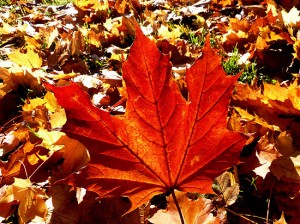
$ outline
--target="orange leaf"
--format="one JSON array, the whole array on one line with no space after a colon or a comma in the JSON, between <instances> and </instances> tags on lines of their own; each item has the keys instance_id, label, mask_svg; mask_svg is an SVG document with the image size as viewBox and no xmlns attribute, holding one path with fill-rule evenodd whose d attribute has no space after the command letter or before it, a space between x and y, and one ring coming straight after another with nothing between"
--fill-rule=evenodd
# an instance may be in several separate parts
<instances>
[{"instance_id":1,"label":"orange leaf","mask_svg":"<svg viewBox=\"0 0 300 224\"><path fill-rule=\"evenodd\" d=\"M275 85L264 83L262 88L255 89L246 84L247 85L239 83L236 86L236 90L233 97L235 106L246 108L248 112L255 113L255 122L269 129L279 130L284 131L288 126L291 122L292 119L282 118L282 114L288 117L295 116L299 116L300 112L299 102L298 97L300 88L296 86L296 83L294 83L288 87L281 87L277 82ZM244 114L239 114L245 119L245 112Z\"/></svg>"},{"instance_id":2,"label":"orange leaf","mask_svg":"<svg viewBox=\"0 0 300 224\"><path fill-rule=\"evenodd\" d=\"M0 188L0 219L1 223L3 221L2 217L5 218L6 218L13 214L14 210L14 205L16 205L19 203L15 201L14 200L11 186L10 186L5 185Z\"/></svg>"},{"instance_id":3,"label":"orange leaf","mask_svg":"<svg viewBox=\"0 0 300 224\"><path fill-rule=\"evenodd\" d=\"M286 220L285 219L283 211L282 214L279 220L274 221L273 224L287 224Z\"/></svg>"},{"instance_id":4,"label":"orange leaf","mask_svg":"<svg viewBox=\"0 0 300 224\"><path fill-rule=\"evenodd\" d=\"M14 178L14 183L6 189L5 194L1 196L6 199L4 202L10 202L13 200L17 200L20 204L18 209L19 219L20 217L19 223L26 223L32 219L36 216L45 217L47 213L47 208L44 199L47 198L45 191L37 187L33 187L30 180L26 179Z\"/></svg>"},{"instance_id":5,"label":"orange leaf","mask_svg":"<svg viewBox=\"0 0 300 224\"><path fill-rule=\"evenodd\" d=\"M187 69L186 78L189 92L188 101L183 98L176 84L171 76L171 67L168 57L160 52L153 41L144 36L140 28L136 26L136 38L130 52L128 59L123 65L123 76L126 83L128 97L125 116L112 116L107 112L93 106L88 95L77 84L61 87L55 87L45 83L47 88L53 91L60 105L65 108L67 116L67 122L63 130L72 137L82 142L89 150L92 162L77 174L72 175L66 180L69 184L86 188L97 193L102 197L109 196L128 196L132 202L132 210L148 200L155 195L171 189L176 189L182 191L206 193L212 192L211 185L214 178L238 162L239 154L246 140L238 133L232 132L226 129L226 119L231 92L238 77L227 76L223 70L220 61L220 57L209 47L209 37L203 51L203 57L197 60L192 67Z\"/></svg>"}]
</instances>

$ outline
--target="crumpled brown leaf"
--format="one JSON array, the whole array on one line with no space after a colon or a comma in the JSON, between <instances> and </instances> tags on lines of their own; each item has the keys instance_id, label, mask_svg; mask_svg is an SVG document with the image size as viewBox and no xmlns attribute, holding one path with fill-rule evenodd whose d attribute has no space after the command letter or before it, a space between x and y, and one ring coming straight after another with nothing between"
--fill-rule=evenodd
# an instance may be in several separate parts
<instances>
[{"instance_id":1,"label":"crumpled brown leaf","mask_svg":"<svg viewBox=\"0 0 300 224\"><path fill-rule=\"evenodd\" d=\"M183 215L186 224L202 224L204 223L209 224L218 223L220 222L219 218L213 216L212 211L213 205L211 200L206 198L200 197L196 200L192 200L187 197L186 193L177 191L175 191L175 194ZM166 224L164 223L180 224L181 222L176 205L171 194L168 199L168 207L164 210L160 210L153 215L149 220L151 222L157 224Z\"/></svg>"},{"instance_id":2,"label":"crumpled brown leaf","mask_svg":"<svg viewBox=\"0 0 300 224\"><path fill-rule=\"evenodd\" d=\"M229 172L225 172L215 179L218 183L220 192L222 194L224 202L225 202L225 206L228 206L234 204L238 197L239 196L240 188L238 183L236 183L235 178L233 174Z\"/></svg>"}]
</instances>

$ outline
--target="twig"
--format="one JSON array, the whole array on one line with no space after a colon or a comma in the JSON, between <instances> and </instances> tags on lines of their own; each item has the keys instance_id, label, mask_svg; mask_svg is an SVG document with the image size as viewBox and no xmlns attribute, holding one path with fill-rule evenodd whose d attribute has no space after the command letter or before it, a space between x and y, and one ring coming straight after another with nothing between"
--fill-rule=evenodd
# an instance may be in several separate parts
<instances>
[{"instance_id":1,"label":"twig","mask_svg":"<svg viewBox=\"0 0 300 224\"><path fill-rule=\"evenodd\" d=\"M181 224L185 224L184 220L183 215L178 202L175 194L174 189L172 189L171 192L173 199L179 214L181 222Z\"/></svg>"},{"instance_id":2,"label":"twig","mask_svg":"<svg viewBox=\"0 0 300 224\"><path fill-rule=\"evenodd\" d=\"M271 198L273 187L276 181L275 179L271 186L269 198L267 208L266 220L266 224L270 223L268 222L269 218L269 214L270 204Z\"/></svg>"},{"instance_id":3,"label":"twig","mask_svg":"<svg viewBox=\"0 0 300 224\"><path fill-rule=\"evenodd\" d=\"M226 210L234 214L235 215L236 215L246 220L251 223L256 224L258 223L256 222L255 222L252 220L244 216L233 211L228 208L225 208Z\"/></svg>"},{"instance_id":4,"label":"twig","mask_svg":"<svg viewBox=\"0 0 300 224\"><path fill-rule=\"evenodd\" d=\"M243 216L250 217L257 219L258 219L266 221L266 218L254 215L248 214L242 214ZM270 219L269 221L271 221Z\"/></svg>"}]
</instances>

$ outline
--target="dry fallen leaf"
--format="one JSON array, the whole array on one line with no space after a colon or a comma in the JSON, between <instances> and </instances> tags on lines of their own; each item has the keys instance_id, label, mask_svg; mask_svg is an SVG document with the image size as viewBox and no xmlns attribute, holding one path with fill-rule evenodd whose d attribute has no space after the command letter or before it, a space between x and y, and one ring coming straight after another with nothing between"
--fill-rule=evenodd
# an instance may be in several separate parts
<instances>
[{"instance_id":1,"label":"dry fallen leaf","mask_svg":"<svg viewBox=\"0 0 300 224\"><path fill-rule=\"evenodd\" d=\"M38 187L34 187L29 179L14 178L14 182L12 185L8 186L4 195L2 195L2 198L5 198L5 201L1 200L1 202L10 202L16 200L19 202L18 215L19 213L19 223L28 223L28 221L32 220L35 216L39 216L45 218L47 212L47 208L45 204L45 200L47 197L44 190Z\"/></svg>"},{"instance_id":2,"label":"dry fallen leaf","mask_svg":"<svg viewBox=\"0 0 300 224\"><path fill-rule=\"evenodd\" d=\"M18 202L14 201L12 192L12 188L9 186L5 185L0 188L0 219L1 223L3 221L2 218L4 219L12 215L14 211L13 206L18 204Z\"/></svg>"},{"instance_id":3,"label":"dry fallen leaf","mask_svg":"<svg viewBox=\"0 0 300 224\"><path fill-rule=\"evenodd\" d=\"M89 0L81 1L78 0L74 1L74 3L76 6L82 10L90 10L92 9L96 11L100 10L100 11L104 10L108 10L109 6L108 4L108 0L105 0L100 2L97 0Z\"/></svg>"},{"instance_id":4,"label":"dry fallen leaf","mask_svg":"<svg viewBox=\"0 0 300 224\"><path fill-rule=\"evenodd\" d=\"M200 197L196 200L189 199L187 195L183 192L175 191L175 194L180 207L183 214L184 220L186 224L209 224L220 223L220 220L211 213L213 209L213 205L211 200L206 198ZM149 220L151 223L160 224L170 223L175 224L181 224L181 221L178 215L178 211L172 196L171 194L167 199L169 204L165 210L158 210Z\"/></svg>"},{"instance_id":5,"label":"dry fallen leaf","mask_svg":"<svg viewBox=\"0 0 300 224\"><path fill-rule=\"evenodd\" d=\"M256 155L260 163L260 166L255 168L253 171L258 175L262 177L263 178L265 178L268 173L270 172L269 168L272 162L281 156L281 155L276 146L275 147L274 139L271 138L271 141L269 138L269 133L268 133L263 136L260 139L257 144L256 149Z\"/></svg>"},{"instance_id":6,"label":"dry fallen leaf","mask_svg":"<svg viewBox=\"0 0 300 224\"><path fill-rule=\"evenodd\" d=\"M235 178L233 174L229 172L225 172L215 179L217 180L218 185L218 189L222 195L224 201L226 206L230 206L230 205L234 204L238 197L239 196L240 188L238 183L236 183Z\"/></svg>"},{"instance_id":7,"label":"dry fallen leaf","mask_svg":"<svg viewBox=\"0 0 300 224\"><path fill-rule=\"evenodd\" d=\"M283 211L282 214L279 220L274 221L273 224L287 224L286 220L285 219Z\"/></svg>"},{"instance_id":8,"label":"dry fallen leaf","mask_svg":"<svg viewBox=\"0 0 300 224\"><path fill-rule=\"evenodd\" d=\"M42 65L42 59L36 51L32 49L28 48L23 51L22 53L20 50L16 50L8 55L9 59L17 64L21 66L25 66L29 68L40 68Z\"/></svg>"},{"instance_id":9,"label":"dry fallen leaf","mask_svg":"<svg viewBox=\"0 0 300 224\"><path fill-rule=\"evenodd\" d=\"M298 152L296 152L294 153L288 157L289 156L283 156L278 158L277 160L273 161L270 167L270 169L273 175L277 177L280 180L284 180L287 178L295 181L299 181L300 179L300 153Z\"/></svg>"},{"instance_id":10,"label":"dry fallen leaf","mask_svg":"<svg viewBox=\"0 0 300 224\"><path fill-rule=\"evenodd\" d=\"M215 101L214 95L220 90L212 84L213 90L206 89L209 78L216 76L216 84L221 79L229 80L216 72L202 75L200 67L207 68L197 60L191 69L191 65L202 52L202 47L198 47L205 32L210 31L212 39L223 46L225 55L236 46L240 55L247 53L243 64L252 61L257 62L257 78L249 85L237 84L235 98L230 107L230 130L245 133L251 137L242 155L243 163L238 165L245 171L239 175L242 189L247 189L248 182L244 179L249 173L264 177L255 182L258 190L264 185L264 189L272 186L268 179L278 177L272 192L271 208L276 204L278 211L274 215L270 209L270 217L280 217L279 211L284 211L284 218L289 222L298 223L299 203L300 94L299 81L300 38L299 3L295 0L280 1L276 0L166 0L86 0L58 6L44 4L45 0L10 0L0 4L0 128L1 132L0 139L0 186L13 184L14 177L26 178L24 166L29 175L36 172L30 180L38 184L51 173L52 183L86 166L90 158L85 147L79 142L64 135L61 129L66 122L65 110L57 104L52 93L45 91L42 80L61 87L75 80L89 95L95 106L115 115L110 119L108 114L98 114L90 104L80 104L82 92L76 90L73 96L80 98L69 111L68 122L64 129L72 136L72 127L78 127L81 136L77 136L90 149L92 161L82 173L82 179L69 179L75 187L82 182L102 196L129 196L136 203L134 196L145 197L175 189L190 191L196 185L203 190L208 189L215 174L213 168L220 168L219 164L231 158L220 159L225 153L216 158L219 147L210 147L216 139L201 140L197 139L202 130L207 130L213 116L202 116L202 108L206 109L207 101ZM98 205L97 196L81 198L80 207L74 198L69 196L69 186L61 185L63 190L56 195L55 202L64 196L65 210L56 210L62 217L70 214L69 220L76 222L78 218L91 222L98 216L90 215L91 210ZM138 45L146 57L131 50L130 65L121 70L121 65L127 56L135 34L134 18L138 18L145 35L151 36L159 49L170 57L168 62L151 47ZM129 200L104 198L101 202L102 209L97 208L107 222L123 223L118 219L130 206ZM238 190L237 183L229 183L233 179L224 175L219 184L221 188L214 202L219 208L214 214L235 201ZM18 205L16 201L0 204L0 213L8 217ZM177 84L186 101L178 97L170 97L174 92L172 75L176 76ZM161 59L162 64L148 63L149 69L142 70L139 65L150 58ZM128 92L121 76L115 78L113 73L120 75L122 71L129 86ZM265 77L278 82L274 85L261 82ZM204 48L203 60L211 57L211 52ZM196 76L187 86L185 76ZM232 206L236 212L241 212L243 206ZM228 94L232 89L231 83L229 89L223 96L229 100ZM79 108L78 115L72 117L74 109ZM205 77L203 88L198 79ZM244 199L240 205L251 206ZM199 185L201 179L206 181L206 186ZM202 98L193 97L198 90ZM252 154L249 160L245 159L248 152ZM233 160L238 161L236 149ZM174 66L165 66L170 60ZM208 59L206 64L216 65ZM190 106L196 101L198 108ZM282 183L275 192L277 182ZM197 111L195 116L191 116L193 110ZM107 126L111 132L107 136ZM4 187L0 191L10 190ZM200 171L196 173L197 164Z\"/></svg>"},{"instance_id":11,"label":"dry fallen leaf","mask_svg":"<svg viewBox=\"0 0 300 224\"><path fill-rule=\"evenodd\" d=\"M64 109L59 106L52 92L47 92L43 98L36 98L27 100L25 104L23 106L23 115L27 121L34 123L39 123L41 127L45 127L48 123L48 121L51 125L52 130L53 129L62 127L66 122L66 115Z\"/></svg>"}]
</instances>

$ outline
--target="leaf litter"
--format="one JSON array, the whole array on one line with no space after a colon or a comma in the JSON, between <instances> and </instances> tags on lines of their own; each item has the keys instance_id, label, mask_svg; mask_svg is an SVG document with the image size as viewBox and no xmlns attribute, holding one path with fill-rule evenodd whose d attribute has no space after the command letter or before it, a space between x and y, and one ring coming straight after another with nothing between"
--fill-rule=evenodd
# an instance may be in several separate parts
<instances>
[{"instance_id":1,"label":"leaf litter","mask_svg":"<svg viewBox=\"0 0 300 224\"><path fill-rule=\"evenodd\" d=\"M75 82L88 94L85 98L98 108L111 114L114 121L134 110L136 114L127 121L143 120L156 128L149 111L147 101L137 108L140 99L132 89L136 81L126 74L126 59L131 57L136 28L134 24L136 19L141 29L170 60L168 67L181 94L189 102L192 98L188 77L197 76L192 66L199 57L205 57L204 43L209 32L211 43L224 60L229 60L232 50L237 47L240 58L248 58L240 64L242 69L254 62L257 66L256 73L248 83L236 82L228 112L222 118L228 121L228 129L245 134L249 138L237 161L227 162L225 167L236 166L216 179L212 185L213 178L222 173L216 162L209 173L210 182L205 189L213 187L215 194L211 189L196 195L196 199L188 199L183 192L175 192L179 201L183 200L182 211L186 223L197 223L197 217L212 223L216 220L232 223L249 222L265 223L266 219L275 223L298 223L299 177L299 126L298 122L299 108L298 96L299 52L299 5L288 2L277 3L271 0L259 1L139 1L135 0L127 1L77 1L61 6L45 5L37 1L12 1L11 6L3 5L0 10L0 77L2 81L0 85L1 159L1 192L6 192L21 179L34 184L26 188L47 193L45 197L28 198L34 203L37 198L41 204L49 196L54 206L47 215L32 209L30 213L23 209L23 200L12 193L10 202L0 202L2 220L17 220L21 223L39 216L51 223L63 220L69 223L91 223L100 217L103 223L148 223L161 216L168 220L173 217L181 223L171 195L166 195L167 207L148 210L151 197L161 193L168 194L168 188L189 191L182 186L189 185L183 181L172 181L150 194L140 190L138 186L122 191L117 182L106 185L95 180L95 194L89 191L79 198L75 196L80 184L73 181L71 186L62 184L76 176L82 167L92 167L96 160L103 167L107 166L106 160L97 160L97 153L90 144L81 139L75 141L67 130L73 118L68 107L59 105L56 98L41 84L46 82L64 88ZM150 135L142 137L136 130L146 130L144 125L131 126L129 132L137 141L129 141L138 148L142 145L149 145ZM144 197L144 204L131 213L124 215L136 203L120 196L130 196L138 194ZM189 210L194 201L198 203L205 201L210 205L186 214L185 209ZM159 159L159 153L153 154L140 152L140 158ZM166 88L154 80L153 96ZM146 95L149 90L145 83L136 90ZM178 169L167 171L166 176L176 176ZM158 106L167 110L171 99ZM196 168L199 161L196 154L191 154ZM97 147L104 144L108 149L111 143L108 138ZM91 208L97 206L102 202L102 206L93 213ZM116 126L116 133L123 132L122 126ZM91 134L87 129L76 136ZM87 126L87 122L73 123L77 125ZM166 159L167 163L161 166L172 164L172 159ZM105 156L112 156L107 148ZM214 133L207 141L213 142ZM189 181L197 181L195 175ZM86 201L95 199L94 204ZM126 165L120 171L131 167ZM190 188L193 194L198 191ZM168 156L173 152L166 150ZM83 180L90 177L82 175ZM208 95L214 101L214 95ZM105 195L113 198L101 198ZM110 211L108 217L104 211ZM212 86L217 88L218 82ZM136 101L131 99L136 95Z\"/></svg>"}]
</instances>

